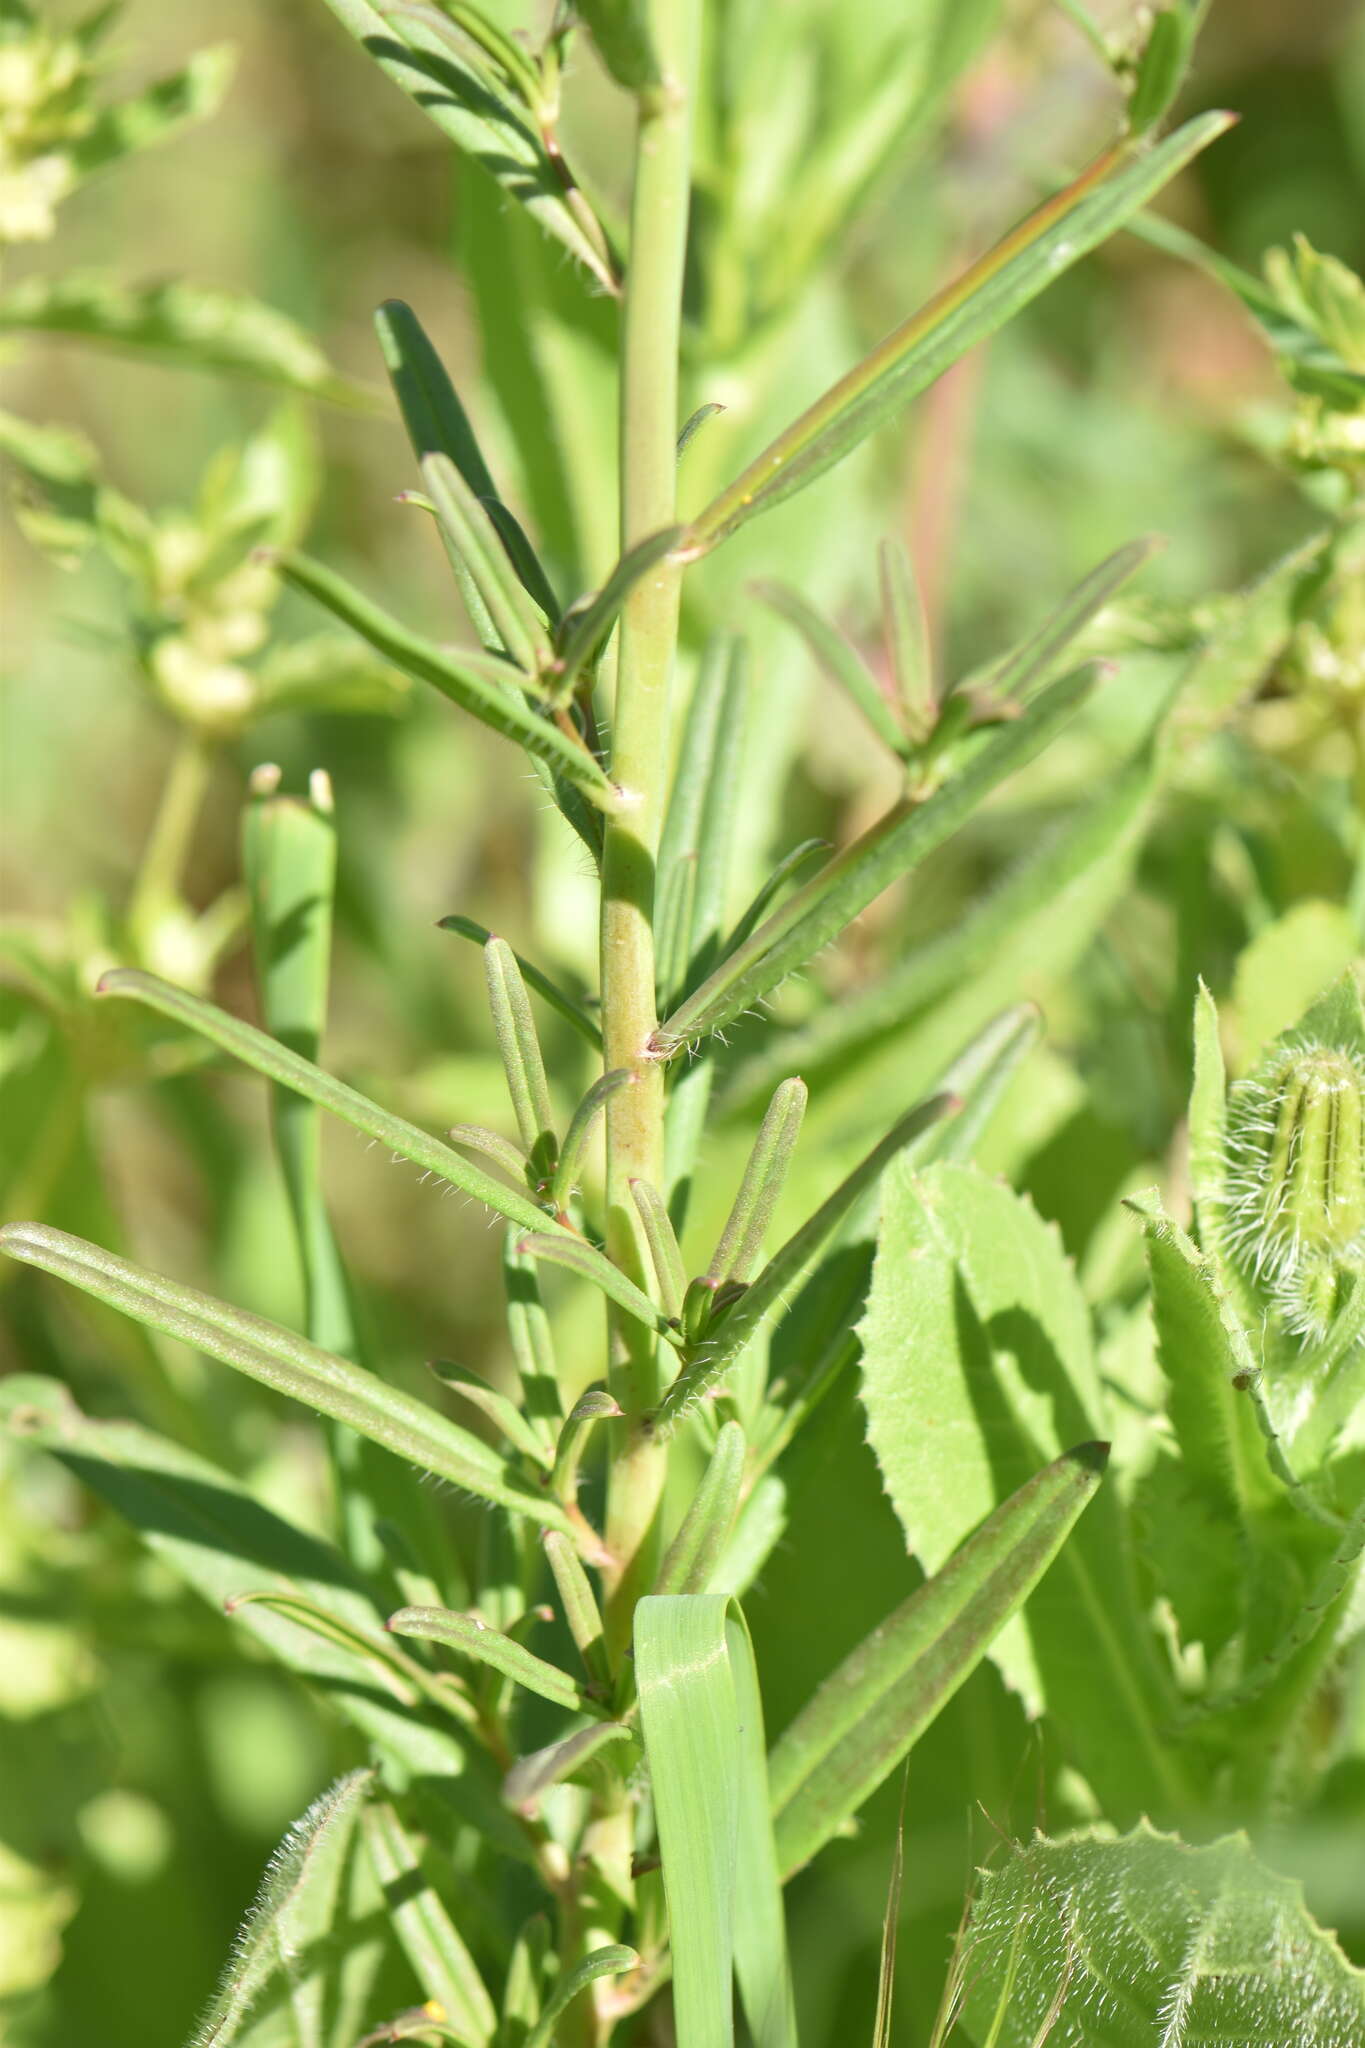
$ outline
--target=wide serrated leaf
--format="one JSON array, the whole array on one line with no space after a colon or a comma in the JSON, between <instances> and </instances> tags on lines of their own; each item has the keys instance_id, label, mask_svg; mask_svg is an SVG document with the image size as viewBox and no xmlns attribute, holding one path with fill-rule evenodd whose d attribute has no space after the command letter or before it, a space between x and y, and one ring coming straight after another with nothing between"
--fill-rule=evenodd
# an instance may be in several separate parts
<instances>
[{"instance_id":1,"label":"wide serrated leaf","mask_svg":"<svg viewBox=\"0 0 1365 2048\"><path fill-rule=\"evenodd\" d=\"M179 281L132 286L100 272L76 272L54 277L31 276L0 295L0 332L39 332L76 337L159 359L173 365L236 374L352 407L373 408L379 395L336 371L316 342L290 318L254 298Z\"/></svg>"},{"instance_id":2,"label":"wide serrated leaf","mask_svg":"<svg viewBox=\"0 0 1365 2048\"><path fill-rule=\"evenodd\" d=\"M964 2022L978 2048L1033 2048L1045 2038L1049 2048L1268 2048L1346 2048L1365 2037L1365 1975L1350 1965L1332 1936L1316 1924L1305 1907L1301 1886L1262 1864L1240 1834L1195 1848L1143 1825L1118 1841L1087 1834L1056 1841L1039 1836L983 1876L967 1929Z\"/></svg>"},{"instance_id":3,"label":"wide serrated leaf","mask_svg":"<svg viewBox=\"0 0 1365 2048\"><path fill-rule=\"evenodd\" d=\"M1108 151L882 343L770 445L692 522L692 540L699 551L715 546L747 520L820 476L975 345L999 328L1067 268L1118 229L1231 123L1228 114L1207 112L1146 153L1125 142Z\"/></svg>"},{"instance_id":4,"label":"wide serrated leaf","mask_svg":"<svg viewBox=\"0 0 1365 2048\"><path fill-rule=\"evenodd\" d=\"M1011 1189L961 1165L937 1164L920 1173L893 1167L883 1188L882 1221L868 1311L860 1328L869 1437L911 1551L933 1572L998 1501L1077 1439L1107 1435L1106 1405L1095 1365L1087 1306L1055 1232ZM1166 1728L1175 1702L1136 1597L1119 1503L1106 1493L1022 1616L992 1646L992 1659L1035 1712L1044 1704L1096 1791L1116 1818L1179 1807L1192 1791Z\"/></svg>"},{"instance_id":5,"label":"wide serrated leaf","mask_svg":"<svg viewBox=\"0 0 1365 2048\"><path fill-rule=\"evenodd\" d=\"M365 1436L407 1462L542 1525L573 1533L563 1510L481 1440L400 1389L275 1324L153 1274L67 1233L36 1224L11 1224L0 1230L0 1251L67 1281L147 1326L158 1329Z\"/></svg>"},{"instance_id":6,"label":"wide serrated leaf","mask_svg":"<svg viewBox=\"0 0 1365 2048\"><path fill-rule=\"evenodd\" d=\"M769 1764L780 1867L788 1874L809 1860L885 1779L983 1657L998 1632L1037 1586L1101 1482L1109 1446L1089 1442L1071 1450L1039 1472L996 1509L932 1578L882 1621L825 1681L775 1744Z\"/></svg>"}]
</instances>

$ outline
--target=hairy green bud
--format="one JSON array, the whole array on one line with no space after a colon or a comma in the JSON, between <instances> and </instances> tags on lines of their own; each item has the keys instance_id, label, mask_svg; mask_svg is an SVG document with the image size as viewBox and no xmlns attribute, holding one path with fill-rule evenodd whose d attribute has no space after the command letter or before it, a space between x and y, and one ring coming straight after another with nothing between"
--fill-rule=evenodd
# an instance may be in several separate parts
<instances>
[{"instance_id":1,"label":"hairy green bud","mask_svg":"<svg viewBox=\"0 0 1365 2048\"><path fill-rule=\"evenodd\" d=\"M1293 1333L1309 1339L1325 1336L1335 1317L1341 1289L1350 1276L1365 1269L1365 1068L1353 1053L1342 1048L1301 1046L1283 1049L1231 1093L1228 1126L1228 1214L1233 1248L1267 1292L1280 1321Z\"/></svg>"}]
</instances>

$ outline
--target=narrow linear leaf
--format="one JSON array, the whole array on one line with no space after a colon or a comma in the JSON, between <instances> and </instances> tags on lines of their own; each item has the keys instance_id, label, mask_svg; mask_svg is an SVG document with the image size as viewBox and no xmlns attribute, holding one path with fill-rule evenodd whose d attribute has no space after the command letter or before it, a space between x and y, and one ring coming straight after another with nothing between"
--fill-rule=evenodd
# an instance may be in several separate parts
<instances>
[{"instance_id":1,"label":"narrow linear leaf","mask_svg":"<svg viewBox=\"0 0 1365 2048\"><path fill-rule=\"evenodd\" d=\"M715 546L748 519L819 477L980 341L998 329L1054 279L1139 212L1158 191L1231 124L1232 116L1216 111L1199 116L1147 152L1124 140L1101 155L1070 185L1048 201L884 341L770 445L692 522L691 543L700 552Z\"/></svg>"},{"instance_id":2,"label":"narrow linear leaf","mask_svg":"<svg viewBox=\"0 0 1365 2048\"><path fill-rule=\"evenodd\" d=\"M930 732L937 712L932 650L922 597L907 550L901 541L888 538L879 544L878 561L888 665L907 730L920 739Z\"/></svg>"},{"instance_id":3,"label":"narrow linear leaf","mask_svg":"<svg viewBox=\"0 0 1365 2048\"><path fill-rule=\"evenodd\" d=\"M549 646L541 616L515 568L490 511L449 456L438 452L423 456L420 465L424 484L452 560L462 564L480 599L481 611L472 621L479 630L484 615L492 621L498 642L526 677L538 678L549 663Z\"/></svg>"},{"instance_id":4,"label":"narrow linear leaf","mask_svg":"<svg viewBox=\"0 0 1365 2048\"><path fill-rule=\"evenodd\" d=\"M653 1184L639 1179L630 1181L630 1191L648 1243L659 1297L666 1315L671 1319L680 1317L687 1286L687 1277L677 1236L662 1197Z\"/></svg>"},{"instance_id":5,"label":"narrow linear leaf","mask_svg":"<svg viewBox=\"0 0 1365 2048\"><path fill-rule=\"evenodd\" d=\"M818 666L845 691L875 734L898 759L907 759L911 751L910 741L894 717L879 684L852 643L797 591L775 580L763 580L754 586L755 594L792 625L804 639Z\"/></svg>"},{"instance_id":6,"label":"narrow linear leaf","mask_svg":"<svg viewBox=\"0 0 1365 2048\"><path fill-rule=\"evenodd\" d=\"M404 673L427 682L489 728L514 741L560 774L595 805L609 813L618 807L618 795L601 767L581 743L522 701L516 686L528 680L509 664L465 652L454 656L410 631L321 564L295 551L279 557L278 568L283 579L339 618Z\"/></svg>"},{"instance_id":7,"label":"narrow linear leaf","mask_svg":"<svg viewBox=\"0 0 1365 2048\"><path fill-rule=\"evenodd\" d=\"M526 2048L551 2048L558 2023L571 2003L595 1981L605 1976L625 1974L638 1968L641 1960L636 1951L624 1945L614 1944L595 1950L561 1975L550 1992L540 2018L527 2038Z\"/></svg>"},{"instance_id":8,"label":"narrow linear leaf","mask_svg":"<svg viewBox=\"0 0 1365 2048\"><path fill-rule=\"evenodd\" d=\"M738 1510L747 1452L746 1434L737 1419L723 1424L708 1464L683 1520L659 1568L654 1589L657 1594L704 1594L710 1590L710 1579L730 1537Z\"/></svg>"},{"instance_id":9,"label":"narrow linear leaf","mask_svg":"<svg viewBox=\"0 0 1365 2048\"><path fill-rule=\"evenodd\" d=\"M736 1197L706 1275L719 1284L730 1282L749 1283L757 1266L765 1235L785 1183L807 1105L808 1092L803 1081L794 1076L778 1084L757 1135Z\"/></svg>"},{"instance_id":10,"label":"narrow linear leaf","mask_svg":"<svg viewBox=\"0 0 1365 2048\"><path fill-rule=\"evenodd\" d=\"M412 308L399 300L388 300L376 311L375 322L382 354L413 450L420 463L427 455L442 454L451 461L488 512L528 594L553 626L561 608L545 571L523 530L500 497L467 415L440 358Z\"/></svg>"},{"instance_id":11,"label":"narrow linear leaf","mask_svg":"<svg viewBox=\"0 0 1365 2048\"><path fill-rule=\"evenodd\" d=\"M548 1465L548 1456L544 1445L516 1403L490 1385L472 1370L446 1360L433 1360L430 1367L439 1380L487 1416L514 1447L537 1464Z\"/></svg>"},{"instance_id":12,"label":"narrow linear leaf","mask_svg":"<svg viewBox=\"0 0 1365 2048\"><path fill-rule=\"evenodd\" d=\"M143 91L101 110L70 150L74 175L82 181L134 154L170 138L187 124L212 116L222 104L236 68L236 53L231 45L222 44L196 51L182 70L157 80Z\"/></svg>"},{"instance_id":13,"label":"narrow linear leaf","mask_svg":"<svg viewBox=\"0 0 1365 2048\"><path fill-rule=\"evenodd\" d=\"M416 1466L546 1526L570 1530L560 1507L527 1483L479 1439L413 1397L281 1327L141 1269L83 1240L39 1224L12 1224L0 1229L0 1251L67 1281L152 1328L156 1328L362 1434Z\"/></svg>"},{"instance_id":14,"label":"narrow linear leaf","mask_svg":"<svg viewBox=\"0 0 1365 2048\"><path fill-rule=\"evenodd\" d=\"M638 1741L633 1729L621 1722L603 1722L581 1730L516 1761L504 1779L504 1796L508 1806L529 1816L535 1814L544 1795L556 1785L571 1780L579 1780L607 1751L625 1746L635 1751Z\"/></svg>"},{"instance_id":15,"label":"narrow linear leaf","mask_svg":"<svg viewBox=\"0 0 1365 2048\"><path fill-rule=\"evenodd\" d=\"M523 1150L538 1172L552 1171L554 1120L544 1062L526 989L511 948L497 936L490 938L484 949L485 978L496 1040Z\"/></svg>"},{"instance_id":16,"label":"narrow linear leaf","mask_svg":"<svg viewBox=\"0 0 1365 2048\"><path fill-rule=\"evenodd\" d=\"M488 2048L497 2030L497 2012L468 1950L447 1911L433 1877L389 1800L374 1800L362 1810L361 1825L365 1848L384 1897L388 1918L426 1999L436 1999L455 2032L475 2048Z\"/></svg>"},{"instance_id":17,"label":"narrow linear leaf","mask_svg":"<svg viewBox=\"0 0 1365 2048\"><path fill-rule=\"evenodd\" d=\"M409 1607L390 1615L387 1626L393 1633L406 1637L435 1641L495 1670L530 1691L576 1714L600 1712L567 1674L531 1652L521 1644L478 1619L441 1608Z\"/></svg>"},{"instance_id":18,"label":"narrow linear leaf","mask_svg":"<svg viewBox=\"0 0 1365 2048\"><path fill-rule=\"evenodd\" d=\"M566 1231L558 1237L536 1232L520 1240L518 1252L539 1262L554 1264L591 1281L637 1321L676 1344L677 1338L663 1312L621 1271L604 1260L602 1255L584 1240L575 1238Z\"/></svg>"},{"instance_id":19,"label":"narrow linear leaf","mask_svg":"<svg viewBox=\"0 0 1365 2048\"><path fill-rule=\"evenodd\" d=\"M1046 1467L998 1507L938 1572L879 1624L824 1682L775 1745L769 1762L779 1865L788 1874L809 1860L893 1770L986 1653L992 1639L1040 1580L1101 1482L1109 1446L1091 1443L1076 1447Z\"/></svg>"},{"instance_id":20,"label":"narrow linear leaf","mask_svg":"<svg viewBox=\"0 0 1365 2048\"><path fill-rule=\"evenodd\" d=\"M677 525L645 537L622 556L599 591L576 601L564 614L556 639L557 680L555 693L564 699L571 695L582 672L596 662L631 591L678 546L685 530Z\"/></svg>"},{"instance_id":21,"label":"narrow linear leaf","mask_svg":"<svg viewBox=\"0 0 1365 2048\"><path fill-rule=\"evenodd\" d=\"M908 873L958 829L998 786L1039 754L1076 713L1094 688L1094 673L1080 670L1051 684L1018 719L1002 727L949 782L925 801L903 800L792 895L664 1021L657 1036L661 1054L669 1057L695 1038L725 1028L838 936L891 882Z\"/></svg>"},{"instance_id":22,"label":"narrow linear leaf","mask_svg":"<svg viewBox=\"0 0 1365 2048\"><path fill-rule=\"evenodd\" d=\"M260 1995L278 1973L295 1977L307 1946L328 1931L340 1870L359 1808L373 1779L369 1770L357 1770L340 1779L314 1802L276 1848L214 1997L193 2036L191 2048L226 2048L240 2033Z\"/></svg>"},{"instance_id":23,"label":"narrow linear leaf","mask_svg":"<svg viewBox=\"0 0 1365 2048\"><path fill-rule=\"evenodd\" d=\"M776 1252L755 1281L717 1321L667 1391L655 1419L660 1431L669 1430L718 1382L770 1312L795 1289L860 1197L875 1184L888 1163L909 1143L956 1107L955 1097L937 1096L909 1111L869 1153L796 1233Z\"/></svg>"},{"instance_id":24,"label":"narrow linear leaf","mask_svg":"<svg viewBox=\"0 0 1365 2048\"><path fill-rule=\"evenodd\" d=\"M624 1411L605 1386L589 1387L582 1393L563 1422L555 1445L551 1483L558 1496L567 1501L572 1500L577 1489L577 1473L590 1430L599 1421L617 1419Z\"/></svg>"},{"instance_id":25,"label":"narrow linear leaf","mask_svg":"<svg viewBox=\"0 0 1365 2048\"><path fill-rule=\"evenodd\" d=\"M616 1068L604 1073L589 1088L575 1110L565 1134L550 1192L550 1198L557 1212L562 1212L581 1180L586 1151L593 1132L609 1099L622 1088L635 1085L636 1075L631 1068Z\"/></svg>"},{"instance_id":26,"label":"narrow linear leaf","mask_svg":"<svg viewBox=\"0 0 1365 2048\"><path fill-rule=\"evenodd\" d=\"M544 1540L544 1547L566 1622L583 1663L590 1686L605 1693L610 1677L606 1654L602 1614L582 1562L571 1544L556 1532L549 1531Z\"/></svg>"},{"instance_id":27,"label":"narrow linear leaf","mask_svg":"<svg viewBox=\"0 0 1365 2048\"><path fill-rule=\"evenodd\" d=\"M619 84L637 93L659 84L661 75L658 58L653 46L646 0L579 0L578 11L611 75Z\"/></svg>"},{"instance_id":28,"label":"narrow linear leaf","mask_svg":"<svg viewBox=\"0 0 1365 2048\"><path fill-rule=\"evenodd\" d=\"M371 0L326 0L333 13L387 74L457 146L480 162L510 195L524 205L544 230L563 244L609 292L617 291L616 273L599 224L581 203L573 203L577 188L563 183L524 107L508 96L489 92L489 69L471 64L447 21L411 11L371 4Z\"/></svg>"},{"instance_id":29,"label":"narrow linear leaf","mask_svg":"<svg viewBox=\"0 0 1365 2048\"><path fill-rule=\"evenodd\" d=\"M302 1597L366 1634L382 1621L352 1565L339 1551L268 1510L237 1480L205 1459L133 1423L90 1419L81 1413L61 1383L15 1374L0 1384L0 1412L16 1442L50 1454L127 1521L153 1555L218 1613L245 1589L267 1586ZM267 1656L308 1681L405 1777L429 1784L442 1810L475 1826L503 1854L521 1863L529 1860L526 1838L507 1816L489 1760L451 1717L415 1716L376 1686L370 1662L303 1627L297 1619L258 1600L237 1608L235 1626L249 1633Z\"/></svg>"},{"instance_id":30,"label":"narrow linear leaf","mask_svg":"<svg viewBox=\"0 0 1365 2048\"><path fill-rule=\"evenodd\" d=\"M454 1145L479 1152L499 1165L517 1187L525 1184L530 1162L526 1154L519 1146L495 1131L478 1125L464 1123L450 1126L445 1134Z\"/></svg>"},{"instance_id":31,"label":"narrow linear leaf","mask_svg":"<svg viewBox=\"0 0 1365 2048\"><path fill-rule=\"evenodd\" d=\"M243 1592L226 1601L224 1610L231 1618L254 1606L264 1605L295 1620L318 1637L353 1653L369 1664L403 1707L411 1709L424 1701L463 1717L461 1695L434 1680L431 1673L391 1643L357 1626L335 1612L292 1591L261 1589Z\"/></svg>"},{"instance_id":32,"label":"narrow linear leaf","mask_svg":"<svg viewBox=\"0 0 1365 2048\"><path fill-rule=\"evenodd\" d=\"M115 969L103 976L99 992L140 1001L204 1036L247 1065L320 1104L345 1121L488 1206L523 1229L530 1227L553 1238L559 1226L528 1197L495 1181L431 1135L382 1108L249 1025L204 1001L136 969ZM585 1241L564 1230L563 1241L579 1255L575 1269L620 1300L619 1288L630 1286L613 1265Z\"/></svg>"},{"instance_id":33,"label":"narrow linear leaf","mask_svg":"<svg viewBox=\"0 0 1365 2048\"><path fill-rule=\"evenodd\" d=\"M519 953L514 953L516 962L524 980L556 1014L569 1024L596 1050L601 1050L602 1041L599 1027L577 1001L562 990L538 968ZM438 928L454 932L483 947L494 935L489 929L462 915L455 914L438 919Z\"/></svg>"},{"instance_id":34,"label":"narrow linear leaf","mask_svg":"<svg viewBox=\"0 0 1365 2048\"><path fill-rule=\"evenodd\" d=\"M656 973L662 1006L684 990L699 958L718 941L723 922L735 812L742 778L747 666L742 643L731 636L715 635L704 649L688 709L659 846L656 893Z\"/></svg>"}]
</instances>

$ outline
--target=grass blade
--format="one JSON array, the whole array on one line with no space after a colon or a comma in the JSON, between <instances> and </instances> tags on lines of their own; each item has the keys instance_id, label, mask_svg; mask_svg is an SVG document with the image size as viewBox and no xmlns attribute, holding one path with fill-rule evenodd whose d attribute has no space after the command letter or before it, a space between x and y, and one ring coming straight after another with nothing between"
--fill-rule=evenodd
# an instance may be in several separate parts
<instances>
[{"instance_id":1,"label":"grass blade","mask_svg":"<svg viewBox=\"0 0 1365 2048\"><path fill-rule=\"evenodd\" d=\"M395 1634L439 1643L493 1669L532 1692L574 1713L601 1713L569 1675L526 1649L523 1645L479 1619L441 1608L407 1607L391 1615L386 1626Z\"/></svg>"},{"instance_id":2,"label":"grass blade","mask_svg":"<svg viewBox=\"0 0 1365 2048\"><path fill-rule=\"evenodd\" d=\"M786 1874L806 1863L891 1772L984 1655L991 1640L1041 1578L1101 1481L1108 1446L1087 1443L1065 1454L1029 1481L987 1519L938 1573L884 1620L826 1680L773 1747L770 1764L778 1859Z\"/></svg>"},{"instance_id":3,"label":"grass blade","mask_svg":"<svg viewBox=\"0 0 1365 2048\"><path fill-rule=\"evenodd\" d=\"M603 770L583 744L523 702L517 688L531 680L508 663L464 652L456 656L415 634L321 564L300 553L294 551L280 556L277 567L284 580L338 617L406 675L427 682L489 728L510 739L564 777L593 804L609 813L617 808L618 796Z\"/></svg>"},{"instance_id":4,"label":"grass blade","mask_svg":"<svg viewBox=\"0 0 1365 2048\"><path fill-rule=\"evenodd\" d=\"M904 800L800 887L659 1026L659 1053L669 1057L696 1038L725 1028L829 943L894 880L911 871L965 822L1001 782L1035 758L1075 714L1095 686L1093 672L1079 670L1050 685L1020 718L1000 728L953 779L925 801Z\"/></svg>"},{"instance_id":5,"label":"grass blade","mask_svg":"<svg viewBox=\"0 0 1365 2048\"><path fill-rule=\"evenodd\" d=\"M720 1596L651 1595L640 1601L635 1618L635 1663L646 1753L651 1775L671 1933L675 2020L680 2048L728 2048L733 2040L732 1970L736 1972L756 2048L796 2048L781 1899L770 1817L761 1705L747 1629L737 1603Z\"/></svg>"},{"instance_id":6,"label":"grass blade","mask_svg":"<svg viewBox=\"0 0 1365 2048\"><path fill-rule=\"evenodd\" d=\"M295 2038L301 2048L322 2048L321 2013L317 2006L317 1984L303 1985L300 1959L329 1932L346 1854L358 1811L373 1778L368 1770L356 1770L336 1782L314 1802L276 1848L213 1999L192 2038L191 2048L227 2048L239 2035L259 1997L278 1972L312 1994L313 2013L296 2013Z\"/></svg>"},{"instance_id":7,"label":"grass blade","mask_svg":"<svg viewBox=\"0 0 1365 2048\"><path fill-rule=\"evenodd\" d=\"M150 1273L67 1233L36 1224L10 1224L0 1231L0 1251L69 1282L147 1326L158 1329L361 1434L416 1466L545 1526L572 1532L559 1506L530 1485L483 1442L412 1396L279 1326Z\"/></svg>"},{"instance_id":8,"label":"grass blade","mask_svg":"<svg viewBox=\"0 0 1365 2048\"><path fill-rule=\"evenodd\" d=\"M957 1106L955 1097L940 1095L913 1109L895 1125L792 1237L775 1253L763 1271L731 1307L718 1317L667 1391L657 1413L656 1427L670 1431L698 1401L717 1384L768 1315L799 1283L859 1198L877 1181L888 1162L905 1146Z\"/></svg>"},{"instance_id":9,"label":"grass blade","mask_svg":"<svg viewBox=\"0 0 1365 2048\"><path fill-rule=\"evenodd\" d=\"M447 1911L432 1876L390 1801L381 1800L368 1803L361 1816L362 1835L368 1857L384 1896L389 1921L426 1997L437 1999L453 2029L474 2048L489 2048L497 2029L497 2012L468 1950Z\"/></svg>"},{"instance_id":10,"label":"grass blade","mask_svg":"<svg viewBox=\"0 0 1365 2048\"><path fill-rule=\"evenodd\" d=\"M1074 182L1048 201L886 339L772 443L694 520L689 540L698 553L714 547L747 520L818 478L980 341L992 334L1066 269L1132 218L1166 183L1231 125L1231 115L1214 111L1197 117L1149 151L1125 140L1099 156Z\"/></svg>"}]
</instances>

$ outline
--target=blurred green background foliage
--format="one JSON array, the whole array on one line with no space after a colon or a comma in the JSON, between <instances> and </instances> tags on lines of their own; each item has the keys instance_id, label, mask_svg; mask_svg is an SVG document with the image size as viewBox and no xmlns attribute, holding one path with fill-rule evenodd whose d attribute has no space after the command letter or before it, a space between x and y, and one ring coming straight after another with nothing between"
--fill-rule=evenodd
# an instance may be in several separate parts
<instances>
[{"instance_id":1,"label":"blurred green background foliage","mask_svg":"<svg viewBox=\"0 0 1365 2048\"><path fill-rule=\"evenodd\" d=\"M565 586L593 584L614 558L614 507L584 495L581 450L612 446L600 337L609 311L372 68L314 0L132 0L113 34L121 80L156 77L210 42L236 45L239 66L221 113L73 197L58 236L8 253L7 287L58 264L251 292L295 318L361 391L352 405L311 407L221 376L184 374L75 342L2 343L8 409L87 434L111 483L173 526L226 450L266 431L286 450L314 550L439 640L461 630L446 563L420 515L393 502L409 468L370 326L382 298L410 300L452 364L519 513L536 497L544 553ZM872 645L877 534L901 531L919 564L940 666L960 674L1016 638L1107 550L1148 529L1168 538L1123 626L1134 646L1178 646L1192 616L1315 530L1314 486L1279 456L1283 396L1269 352L1231 293L1129 235L1083 263L842 471L700 571L698 616L751 629L758 677L746 872L805 835L843 839L888 798L889 767L786 630L743 592L773 562ZM270 1846L350 1754L325 1713L140 1551L132 1534L52 1467L5 1454L0 1470L0 2010L15 2048L177 2048L216 1971ZM96 553L70 574L34 551L5 514L3 911L67 994L35 1000L32 974L0 964L0 1204L129 1248L138 1259L292 1323L300 1297L256 1087L216 1072L148 1076L140 1047L82 1008L140 864L176 738L141 669L125 581ZM1078 959L1037 986L1048 1034L1008 1099L991 1158L1063 1229L1094 1300L1137 1288L1141 1244L1112 1220L1119 1195L1169 1173L1188 1084L1189 1003L1202 972L1249 1053L1356 951L1347 813L1358 796L1365 705L1326 717L1288 656L1209 761L1165 798L1130 897ZM325 765L343 827L329 1063L432 1124L479 1116L500 1079L473 952L434 926L461 910L581 982L591 974L587 881L531 780L511 779L495 738L377 680L371 711L278 710L217 745L184 893L196 911L227 901L219 958L164 920L154 942L250 1015L250 969L230 927L245 776L272 760L293 789ZM856 233L789 278L780 248L739 250L729 292L693 304L694 402L728 407L697 443L698 484L802 402L1097 144L1113 120L1113 87L1060 7L1009 0L998 34L875 189ZM1365 12L1343 0L1214 0L1183 109L1233 107L1243 122L1178 182L1164 210L1247 268L1295 234L1365 271ZM283 1403L7 1266L5 1362L62 1374L91 1413L133 1413L214 1454L297 1520L323 1522L327 1479L315 1429ZM340 1129L325 1139L335 1215L381 1356L400 1378L431 1353L495 1364L505 1341L494 1287L497 1234ZM904 1584L904 1544L847 1401L802 1453L810 1516L778 1551L749 1609L775 1730ZM970 1870L995 1835L1041 1819L1038 1738L987 1665L917 1749L910 1778L900 2025L925 2034ZM1047 764L932 867L929 886L879 901L821 977L848 990L958 915L1142 715L1142 660ZM809 2042L867 2039L897 1791L885 1787L859 1832L792 1889L792 1935ZM1364 1962L1365 1699L1358 1746L1272 1853ZM772 92L772 177L798 175L780 128L834 88L871 94L855 46L887 48L898 8L802 0ZM623 101L584 78L567 141L612 210L623 203ZM822 1113L836 1151L897 1091L896 1047ZM485 324L494 279L515 269L531 309L529 337ZM750 1128L738 1113L712 1143L719 1184L729 1186ZM267 616L282 645L317 623L287 594ZM1365 624L1341 617L1334 645L1365 671ZM544 389L570 395L562 440L547 434ZM467 1546L475 1520L432 1500ZM806 1612L832 1616L837 1641L802 1626Z\"/></svg>"}]
</instances>

